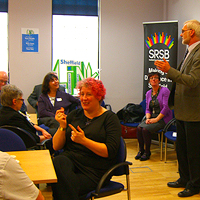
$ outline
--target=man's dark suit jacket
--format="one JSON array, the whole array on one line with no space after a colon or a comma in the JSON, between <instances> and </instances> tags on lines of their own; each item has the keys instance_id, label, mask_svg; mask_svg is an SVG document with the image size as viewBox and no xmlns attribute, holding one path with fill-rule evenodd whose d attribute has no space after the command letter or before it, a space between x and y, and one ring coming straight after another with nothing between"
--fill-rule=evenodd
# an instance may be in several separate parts
<instances>
[{"instance_id":1,"label":"man's dark suit jacket","mask_svg":"<svg viewBox=\"0 0 200 200\"><path fill-rule=\"evenodd\" d=\"M37 104L39 98L42 92L42 84L38 84L40 85L36 85L33 90L33 91L28 98L29 99L27 99L30 105L37 110L38 109L36 104ZM65 93L65 89L64 86L60 85L59 88L60 91L64 91Z\"/></svg>"},{"instance_id":2,"label":"man's dark suit jacket","mask_svg":"<svg viewBox=\"0 0 200 200\"><path fill-rule=\"evenodd\" d=\"M10 107L4 107L4 105L0 111L0 126L7 125L15 126L23 129L30 133L36 140L39 144L40 140L39 136L36 135L36 130L33 126L26 118L27 117L22 116L19 112L15 110Z\"/></svg>"}]
</instances>

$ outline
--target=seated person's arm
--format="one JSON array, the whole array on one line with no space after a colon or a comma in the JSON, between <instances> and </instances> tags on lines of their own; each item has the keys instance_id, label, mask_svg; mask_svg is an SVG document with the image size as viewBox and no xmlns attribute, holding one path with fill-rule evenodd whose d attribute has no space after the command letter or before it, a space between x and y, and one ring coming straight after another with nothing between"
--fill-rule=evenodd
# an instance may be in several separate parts
<instances>
[{"instance_id":1,"label":"seated person's arm","mask_svg":"<svg viewBox=\"0 0 200 200\"><path fill-rule=\"evenodd\" d=\"M150 113L146 113L146 119L150 119L151 118L151 114Z\"/></svg>"},{"instance_id":2,"label":"seated person's arm","mask_svg":"<svg viewBox=\"0 0 200 200\"><path fill-rule=\"evenodd\" d=\"M66 117L67 117L64 113L64 108L60 108L62 109L56 111L55 119L60 123L61 130L59 127L58 129L54 136L52 142L53 140L53 149L57 151L58 150L62 149L64 147L66 140L66 135L65 137L66 130L65 130L67 126L67 122Z\"/></svg>"},{"instance_id":3,"label":"seated person's arm","mask_svg":"<svg viewBox=\"0 0 200 200\"><path fill-rule=\"evenodd\" d=\"M40 190L39 189L39 193L38 196L36 200L45 200L45 199Z\"/></svg>"},{"instance_id":4,"label":"seated person's arm","mask_svg":"<svg viewBox=\"0 0 200 200\"><path fill-rule=\"evenodd\" d=\"M35 125L33 125L36 130L42 132L43 136L47 139L50 139L52 136L44 129L39 126L38 126L34 124Z\"/></svg>"},{"instance_id":5,"label":"seated person's arm","mask_svg":"<svg viewBox=\"0 0 200 200\"><path fill-rule=\"evenodd\" d=\"M161 113L158 113L160 114L155 118L157 123L159 121L165 116Z\"/></svg>"}]
</instances>

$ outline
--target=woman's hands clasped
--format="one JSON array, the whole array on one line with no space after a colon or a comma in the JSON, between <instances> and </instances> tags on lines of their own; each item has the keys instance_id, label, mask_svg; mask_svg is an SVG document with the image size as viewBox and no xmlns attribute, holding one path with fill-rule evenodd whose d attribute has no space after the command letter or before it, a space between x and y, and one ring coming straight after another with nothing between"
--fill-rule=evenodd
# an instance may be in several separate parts
<instances>
[{"instance_id":1,"label":"woman's hands clasped","mask_svg":"<svg viewBox=\"0 0 200 200\"><path fill-rule=\"evenodd\" d=\"M146 119L146 124L152 124L157 122L159 121L155 118L149 118L151 119Z\"/></svg>"}]
</instances>

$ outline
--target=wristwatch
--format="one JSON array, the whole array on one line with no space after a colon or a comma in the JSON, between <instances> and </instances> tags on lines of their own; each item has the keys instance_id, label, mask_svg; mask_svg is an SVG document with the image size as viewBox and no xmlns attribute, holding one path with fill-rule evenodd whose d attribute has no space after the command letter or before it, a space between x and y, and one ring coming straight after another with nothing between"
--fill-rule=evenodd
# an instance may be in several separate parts
<instances>
[{"instance_id":1,"label":"wristwatch","mask_svg":"<svg viewBox=\"0 0 200 200\"><path fill-rule=\"evenodd\" d=\"M59 126L59 128L61 131L65 131L67 129Z\"/></svg>"}]
</instances>

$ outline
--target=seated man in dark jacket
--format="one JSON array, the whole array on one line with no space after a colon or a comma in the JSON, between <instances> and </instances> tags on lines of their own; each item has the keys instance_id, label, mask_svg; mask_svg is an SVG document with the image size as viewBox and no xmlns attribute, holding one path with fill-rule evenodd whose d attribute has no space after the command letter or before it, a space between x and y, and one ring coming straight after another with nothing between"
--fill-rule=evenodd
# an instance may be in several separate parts
<instances>
[{"instance_id":1,"label":"seated man in dark jacket","mask_svg":"<svg viewBox=\"0 0 200 200\"><path fill-rule=\"evenodd\" d=\"M31 124L24 115L20 114L20 112L19 112L24 101L22 97L23 94L21 90L16 87L16 86L10 84L2 87L1 94L1 103L3 107L0 111L0 126L7 125L16 126L23 129L27 131L35 138L37 142L41 142L46 139L48 139L52 137L49 133L40 127L36 125ZM37 131L41 131L43 135L38 136L36 133Z\"/></svg>"}]
</instances>

